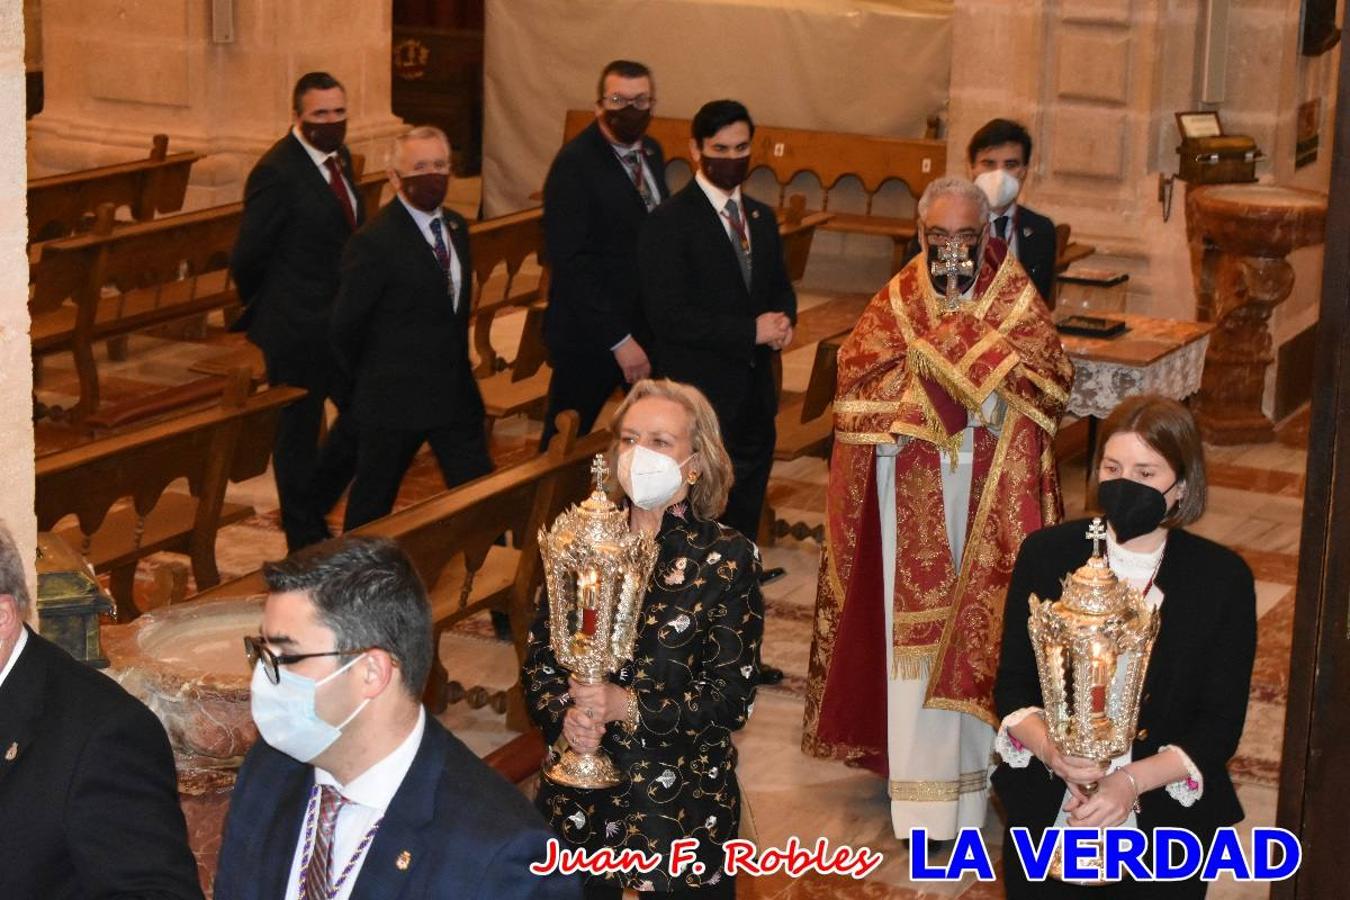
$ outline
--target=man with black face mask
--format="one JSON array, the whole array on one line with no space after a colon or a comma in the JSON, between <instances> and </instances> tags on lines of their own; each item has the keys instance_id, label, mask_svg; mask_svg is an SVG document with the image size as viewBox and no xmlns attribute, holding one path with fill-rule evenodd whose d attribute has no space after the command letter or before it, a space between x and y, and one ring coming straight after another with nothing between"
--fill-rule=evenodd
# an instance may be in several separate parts
<instances>
[{"instance_id":1,"label":"man with black face mask","mask_svg":"<svg viewBox=\"0 0 1350 900\"><path fill-rule=\"evenodd\" d=\"M320 511L332 506L350 481L355 459L355 436L348 428L336 427L328 436L323 467L318 467L320 426L327 397L344 403L346 388L338 383L327 338L330 311L338 289L339 263L345 242L366 217L345 140L347 121L346 96L342 85L326 72L312 72L300 77L293 91L293 128L257 162L246 182L243 219L231 258L231 274L245 309L231 330L247 332L249 340L262 350L270 383L305 387L307 395L281 411L274 445L273 466L288 548L291 552L330 536Z\"/></svg>"},{"instance_id":2,"label":"man with black face mask","mask_svg":"<svg viewBox=\"0 0 1350 900\"><path fill-rule=\"evenodd\" d=\"M656 99L651 71L638 61L616 60L607 65L600 76L594 122L561 148L552 164L545 183L543 228L550 271L549 299L543 332L552 371L541 451L553 434L556 414L570 408L579 412L581 433L589 432L602 408L618 387L634 383L650 375L650 332L639 305L636 248L638 231L647 214L668 196L661 145L645 135Z\"/></svg>"},{"instance_id":3,"label":"man with black face mask","mask_svg":"<svg viewBox=\"0 0 1350 900\"><path fill-rule=\"evenodd\" d=\"M352 400L343 417L353 416L359 432L359 457L343 526L348 530L390 513L403 477L421 444L429 443L449 488L492 471L485 433L485 410L467 353L472 274L466 221L443 205L450 177L450 144L441 129L422 126L394 139L388 178L399 194L351 238L343 257L341 286L332 317L332 337L340 365L353 384Z\"/></svg>"},{"instance_id":4,"label":"man with black face mask","mask_svg":"<svg viewBox=\"0 0 1350 900\"><path fill-rule=\"evenodd\" d=\"M988 198L965 178L939 178L928 186L917 207L923 253L912 260L872 299L838 355L834 448L827 496L826 531L806 708L804 749L819 756L850 758L888 775L893 829L903 839L912 827L925 827L931 839L950 840L964 827L980 827L986 818L986 767L994 736L993 683L998 662L1001 613L1015 556L1024 536L1059 520L1062 510L1052 444L1074 374L1037 290L1002 242L988 239Z\"/></svg>"}]
</instances>

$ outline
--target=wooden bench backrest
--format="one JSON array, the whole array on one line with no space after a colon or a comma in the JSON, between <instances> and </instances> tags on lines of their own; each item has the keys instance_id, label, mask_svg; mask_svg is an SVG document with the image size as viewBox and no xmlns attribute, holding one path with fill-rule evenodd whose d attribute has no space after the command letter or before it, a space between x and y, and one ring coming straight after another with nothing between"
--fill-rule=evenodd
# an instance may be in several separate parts
<instances>
[{"instance_id":1,"label":"wooden bench backrest","mask_svg":"<svg viewBox=\"0 0 1350 900\"><path fill-rule=\"evenodd\" d=\"M272 447L275 419L282 407L304 395L301 389L282 386L240 399L229 399L216 408L200 411L38 458L36 462L36 508L39 531L51 530L64 516L75 515L84 534L90 535L100 527L112 506L120 500L131 499L139 516L147 515L171 483L186 477L191 493L205 503L220 503L227 481L239 482L266 473Z\"/></svg>"},{"instance_id":2,"label":"wooden bench backrest","mask_svg":"<svg viewBox=\"0 0 1350 900\"><path fill-rule=\"evenodd\" d=\"M847 176L857 177L867 196L867 213L871 212L873 198L889 180L899 179L917 201L928 183L946 173L946 143L938 140L894 138L790 128L757 124L752 141L752 166L770 168L779 187L778 206L785 206L789 185L800 172L816 176L824 193L823 209L829 209L830 192ZM689 146L691 123L686 119L654 117L646 133L660 144L667 161L678 158L693 167ZM592 110L568 110L564 123L564 141L571 139L595 119Z\"/></svg>"},{"instance_id":3,"label":"wooden bench backrest","mask_svg":"<svg viewBox=\"0 0 1350 900\"><path fill-rule=\"evenodd\" d=\"M480 361L475 373L484 378L504 366L491 341L492 320L498 312L509 308L529 305L547 296L546 277L542 275L539 281L526 279L523 287L518 277L525 262L533 256L537 261L543 246L542 208L538 207L470 224L470 234L474 281L473 300L475 350Z\"/></svg>"},{"instance_id":4,"label":"wooden bench backrest","mask_svg":"<svg viewBox=\"0 0 1350 900\"><path fill-rule=\"evenodd\" d=\"M146 221L157 215L182 209L192 165L203 156L193 152L167 154L168 139L166 135L155 135L148 159L111 165L30 180L28 186L29 241L34 242L65 236L73 232L82 218L91 214L103 203L111 203L118 208L126 206L135 221Z\"/></svg>"}]
</instances>

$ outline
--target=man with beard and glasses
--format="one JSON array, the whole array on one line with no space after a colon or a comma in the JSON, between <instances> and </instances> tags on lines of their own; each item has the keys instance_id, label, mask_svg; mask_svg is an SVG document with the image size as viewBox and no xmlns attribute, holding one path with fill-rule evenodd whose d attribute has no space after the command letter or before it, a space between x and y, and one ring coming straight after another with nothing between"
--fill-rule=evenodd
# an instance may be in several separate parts
<instances>
[{"instance_id":1,"label":"man with beard and glasses","mask_svg":"<svg viewBox=\"0 0 1350 900\"><path fill-rule=\"evenodd\" d=\"M826 542L822 557L802 747L812 755L850 760L887 776L893 827L898 838L922 826L934 840L947 840L986 821L988 762L998 720L993 705L1004 601L1017 552L1025 536L1060 519L1063 512L1053 451L1054 436L1074 373L1037 289L1003 243L989 236L987 195L969 180L949 177L932 181L917 205L922 250L871 300L838 355L834 443L826 502Z\"/></svg>"},{"instance_id":2,"label":"man with beard and glasses","mask_svg":"<svg viewBox=\"0 0 1350 900\"><path fill-rule=\"evenodd\" d=\"M342 418L353 416L359 436L358 459L343 526L348 530L390 513L403 477L422 443L429 443L449 488L492 471L485 433L485 409L467 354L472 274L466 221L443 205L450 178L451 147L439 128L424 125L396 138L391 151L389 178L398 195L352 237L343 256L341 286L332 316L331 333L340 366L353 383L352 399Z\"/></svg>"},{"instance_id":3,"label":"man with beard and glasses","mask_svg":"<svg viewBox=\"0 0 1350 900\"><path fill-rule=\"evenodd\" d=\"M350 480L356 453L354 432L340 425L327 436L324 466L317 468L325 398L344 403L346 388L339 383L327 337L331 309L338 290L340 260L346 241L366 218L345 141L348 104L343 86L327 72L312 72L300 77L293 90L293 128L257 162L246 182L243 217L230 262L231 275L245 309L231 330L244 332L262 351L270 384L302 387L309 393L281 411L274 444L273 467L288 550L293 551L329 537L321 512L334 504Z\"/></svg>"},{"instance_id":4,"label":"man with beard and glasses","mask_svg":"<svg viewBox=\"0 0 1350 900\"><path fill-rule=\"evenodd\" d=\"M648 213L668 196L660 144L645 135L656 99L651 71L639 62L616 60L607 65L600 76L594 122L561 148L552 164L545 183L543 223L551 286L543 331L552 372L541 451L554 433L556 414L569 408L579 412L581 433L588 433L614 388L632 384L650 375L650 332L640 307L636 254L637 234Z\"/></svg>"}]
</instances>

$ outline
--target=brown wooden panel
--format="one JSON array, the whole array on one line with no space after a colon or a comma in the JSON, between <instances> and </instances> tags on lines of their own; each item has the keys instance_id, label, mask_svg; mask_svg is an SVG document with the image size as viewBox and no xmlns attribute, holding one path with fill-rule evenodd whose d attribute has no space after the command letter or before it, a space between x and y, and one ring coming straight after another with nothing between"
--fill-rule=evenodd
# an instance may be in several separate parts
<instances>
[{"instance_id":1,"label":"brown wooden panel","mask_svg":"<svg viewBox=\"0 0 1350 900\"><path fill-rule=\"evenodd\" d=\"M1314 364L1317 342L1317 324L1314 324L1280 346L1277 352L1277 361L1273 416L1274 420L1278 422L1311 400L1314 372Z\"/></svg>"}]
</instances>

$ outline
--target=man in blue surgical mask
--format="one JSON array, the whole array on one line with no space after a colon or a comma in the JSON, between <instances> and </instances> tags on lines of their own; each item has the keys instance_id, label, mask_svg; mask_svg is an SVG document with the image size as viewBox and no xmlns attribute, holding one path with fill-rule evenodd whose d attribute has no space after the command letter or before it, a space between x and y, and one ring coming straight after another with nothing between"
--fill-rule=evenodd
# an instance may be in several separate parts
<instances>
[{"instance_id":1,"label":"man in blue surgical mask","mask_svg":"<svg viewBox=\"0 0 1350 900\"><path fill-rule=\"evenodd\" d=\"M245 638L245 651L253 671L251 707L261 738L246 757L232 796L215 883L215 898L344 898L383 895L406 897L576 897L580 884L563 877L540 878L530 873L529 863L545 858L550 831L522 794L497 775L423 709L420 699L434 653L428 599L412 563L393 541L376 538L346 538L316 546L264 567L268 591L259 635Z\"/></svg>"}]
</instances>

